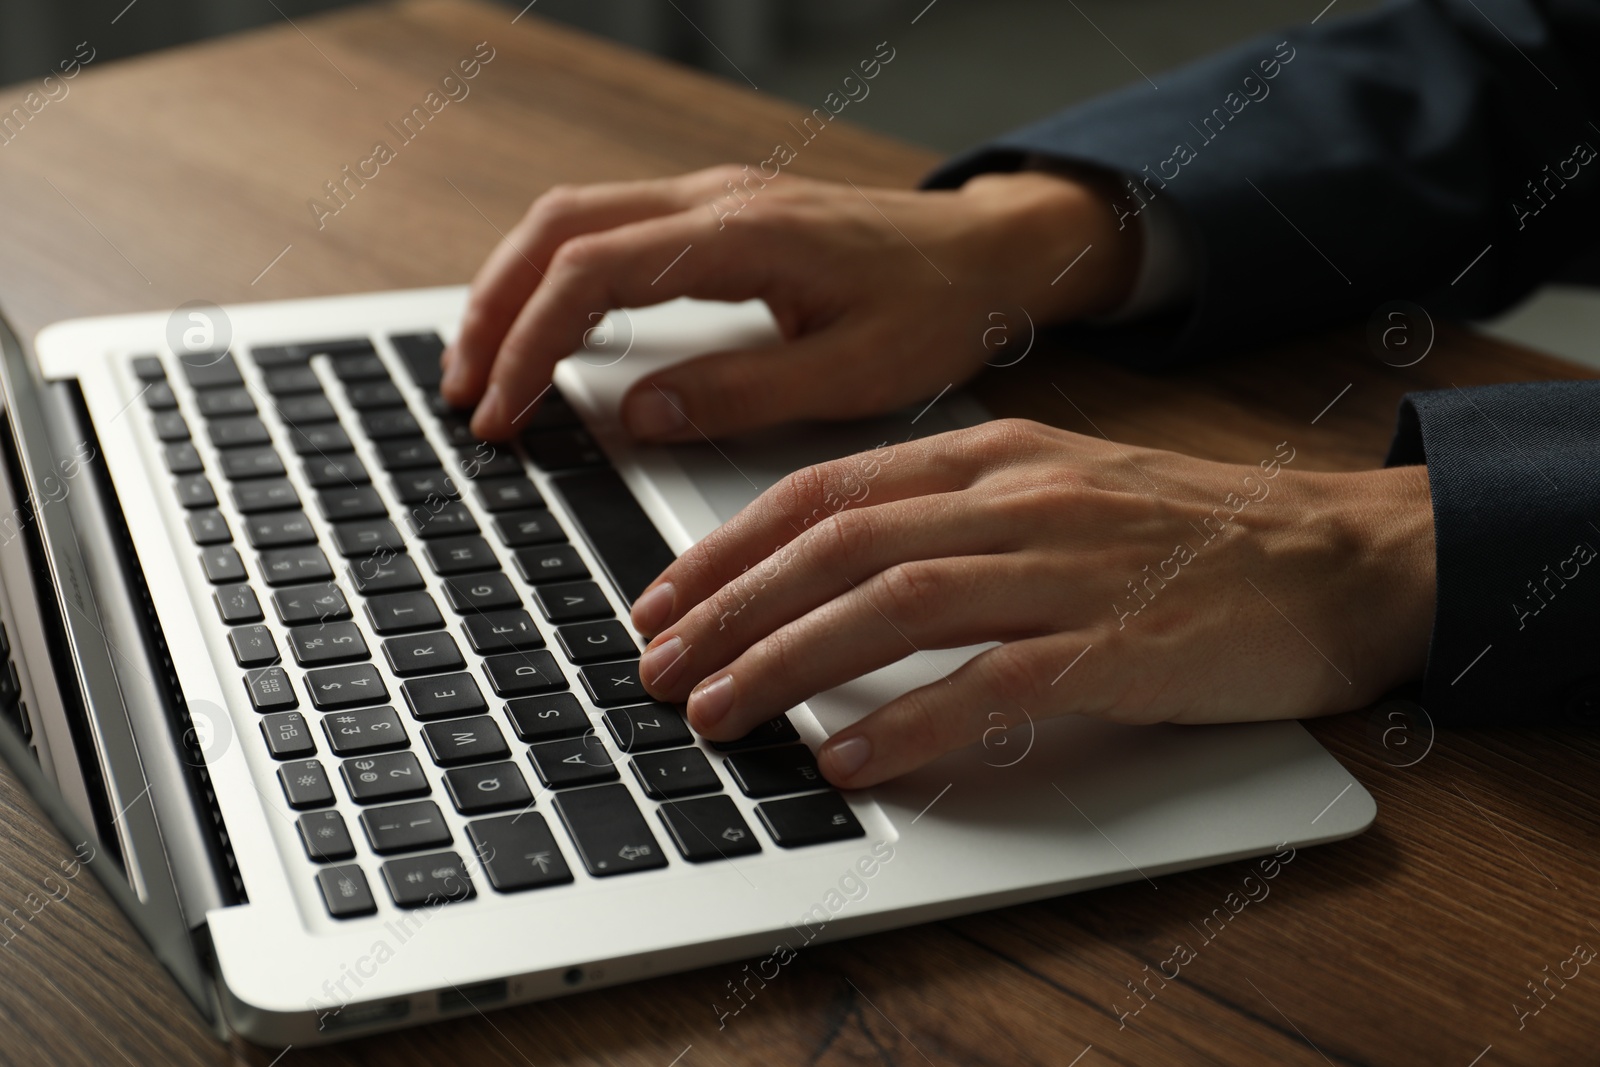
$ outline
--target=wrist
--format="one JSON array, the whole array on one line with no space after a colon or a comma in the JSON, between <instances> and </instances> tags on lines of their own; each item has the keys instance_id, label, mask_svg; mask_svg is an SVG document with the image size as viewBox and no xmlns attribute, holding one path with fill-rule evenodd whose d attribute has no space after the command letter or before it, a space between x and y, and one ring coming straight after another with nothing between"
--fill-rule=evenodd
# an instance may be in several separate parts
<instances>
[{"instance_id":1,"label":"wrist","mask_svg":"<svg viewBox=\"0 0 1600 1067\"><path fill-rule=\"evenodd\" d=\"M1004 276L1017 300L1043 324L1110 315L1125 303L1132 291L1142 260L1142 241L1137 227L1119 227L1112 203L1118 189L1114 174L1083 167L1070 175L1039 171L979 175L965 184L960 192L980 203L987 217L984 223L1002 251Z\"/></svg>"}]
</instances>

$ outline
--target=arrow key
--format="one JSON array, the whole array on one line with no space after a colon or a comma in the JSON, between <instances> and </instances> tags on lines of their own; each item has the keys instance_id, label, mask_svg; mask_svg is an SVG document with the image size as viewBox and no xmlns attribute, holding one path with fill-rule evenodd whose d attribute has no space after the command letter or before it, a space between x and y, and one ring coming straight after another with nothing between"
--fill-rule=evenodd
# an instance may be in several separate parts
<instances>
[{"instance_id":1,"label":"arrow key","mask_svg":"<svg viewBox=\"0 0 1600 1067\"><path fill-rule=\"evenodd\" d=\"M761 852L761 847L732 799L724 795L672 802L662 805L658 813L674 842L686 860L693 864Z\"/></svg>"},{"instance_id":2,"label":"arrow key","mask_svg":"<svg viewBox=\"0 0 1600 1067\"><path fill-rule=\"evenodd\" d=\"M481 820L468 824L468 834L495 890L505 893L573 882L573 877L542 815L526 812L520 815Z\"/></svg>"}]
</instances>

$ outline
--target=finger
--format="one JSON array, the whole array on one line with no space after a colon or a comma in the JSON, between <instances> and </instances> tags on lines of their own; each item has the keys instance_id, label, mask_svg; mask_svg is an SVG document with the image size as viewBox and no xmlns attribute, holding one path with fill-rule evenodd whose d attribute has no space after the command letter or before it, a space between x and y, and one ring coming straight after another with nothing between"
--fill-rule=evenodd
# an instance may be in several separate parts
<instances>
[{"instance_id":1,"label":"finger","mask_svg":"<svg viewBox=\"0 0 1600 1067\"><path fill-rule=\"evenodd\" d=\"M472 432L485 439L500 439L514 433L513 417L548 384L554 364L579 348L596 315L621 307L643 307L686 295L733 302L764 295L774 258L782 259L784 249L768 243L759 249L742 228L716 234L714 217L701 210L691 210L579 236L564 243L553 256L547 274L510 327L489 371L489 384L474 416Z\"/></svg>"},{"instance_id":2,"label":"finger","mask_svg":"<svg viewBox=\"0 0 1600 1067\"><path fill-rule=\"evenodd\" d=\"M1011 640L1053 631L1051 604L1026 592L1040 577L1041 566L1018 567L1017 557L1009 554L918 561L897 565L759 641L722 670L717 671L689 695L687 710L693 728L712 740L734 740L805 699L926 649L942 649L995 640Z\"/></svg>"},{"instance_id":3,"label":"finger","mask_svg":"<svg viewBox=\"0 0 1600 1067\"><path fill-rule=\"evenodd\" d=\"M1068 713L1103 714L1118 700L1118 662L1108 651L1092 647L1086 635L1062 633L1004 644L980 653L946 678L906 693L831 737L819 751L819 765L830 782L843 788L864 788L910 772L947 753L979 741L999 723L1010 729L1031 728L1036 721Z\"/></svg>"},{"instance_id":4,"label":"finger","mask_svg":"<svg viewBox=\"0 0 1600 1067\"><path fill-rule=\"evenodd\" d=\"M803 469L784 478L669 565L635 602L631 618L643 634L655 635L698 604L819 522L850 508L966 488L979 468L980 460L965 450L955 449L941 436L883 447Z\"/></svg>"},{"instance_id":5,"label":"finger","mask_svg":"<svg viewBox=\"0 0 1600 1067\"><path fill-rule=\"evenodd\" d=\"M443 355L447 371L440 388L448 401L461 407L471 406L483 392L490 366L509 328L547 272L552 257L563 242L582 234L606 230L645 219L679 212L720 193L731 169L722 166L669 179L555 187L536 199L527 212L492 251L473 280L458 336Z\"/></svg>"},{"instance_id":6,"label":"finger","mask_svg":"<svg viewBox=\"0 0 1600 1067\"><path fill-rule=\"evenodd\" d=\"M691 609L682 620L652 641L641 661L640 677L656 698L681 703L693 684L745 652L750 646L802 616L881 579L888 570L921 562L990 554L1004 549L1009 533L965 495L960 493L917 497L842 512L823 521Z\"/></svg>"}]
</instances>

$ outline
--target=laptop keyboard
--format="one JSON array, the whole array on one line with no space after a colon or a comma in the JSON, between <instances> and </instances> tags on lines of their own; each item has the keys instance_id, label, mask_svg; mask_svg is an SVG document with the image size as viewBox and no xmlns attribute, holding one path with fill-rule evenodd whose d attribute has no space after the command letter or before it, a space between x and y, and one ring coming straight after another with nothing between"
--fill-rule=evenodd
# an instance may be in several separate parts
<instances>
[{"instance_id":1,"label":"laptop keyboard","mask_svg":"<svg viewBox=\"0 0 1600 1067\"><path fill-rule=\"evenodd\" d=\"M693 734L679 708L653 702L638 680L639 642L613 606L630 603L673 557L565 399L552 387L517 444L480 442L438 393L441 340L425 332L388 338L423 403L414 406L368 338L253 348L247 357L225 353L133 359L145 407L237 667L239 689L259 715L260 743L277 763L277 786L293 810L311 881L334 919L374 914L384 898L400 909L480 898L474 871L501 895L760 853L765 842L791 849L865 835L842 795L825 789L812 753L785 716L732 743L711 744Z\"/></svg>"}]
</instances>

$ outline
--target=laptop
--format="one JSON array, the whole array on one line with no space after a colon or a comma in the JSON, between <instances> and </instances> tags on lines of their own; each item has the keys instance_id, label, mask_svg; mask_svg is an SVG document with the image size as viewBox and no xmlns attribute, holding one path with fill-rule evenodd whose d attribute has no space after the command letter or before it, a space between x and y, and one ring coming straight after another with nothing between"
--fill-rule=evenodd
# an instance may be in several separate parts
<instances>
[{"instance_id":1,"label":"laptop","mask_svg":"<svg viewBox=\"0 0 1600 1067\"><path fill-rule=\"evenodd\" d=\"M880 788L841 794L818 775L813 754L823 738L899 693L944 676L980 649L926 650L807 702L734 743L709 743L640 688L628 604L667 562L786 474L807 464L980 422L985 412L959 395L870 422L805 426L683 447L634 447L615 418L628 384L670 361L776 336L764 306L682 302L610 314L584 350L564 361L519 441L481 443L437 395L439 354L460 320L466 290L456 287L76 320L42 330L31 357L5 328L0 480L0 751L216 1029L269 1045L318 1043L722 963L731 981L705 1018L722 1026L742 1009L740 985L824 941L1344 838L1371 824L1374 800L1298 723L1127 727L1078 717L1033 721L1024 709L996 706L983 741Z\"/></svg>"}]
</instances>

